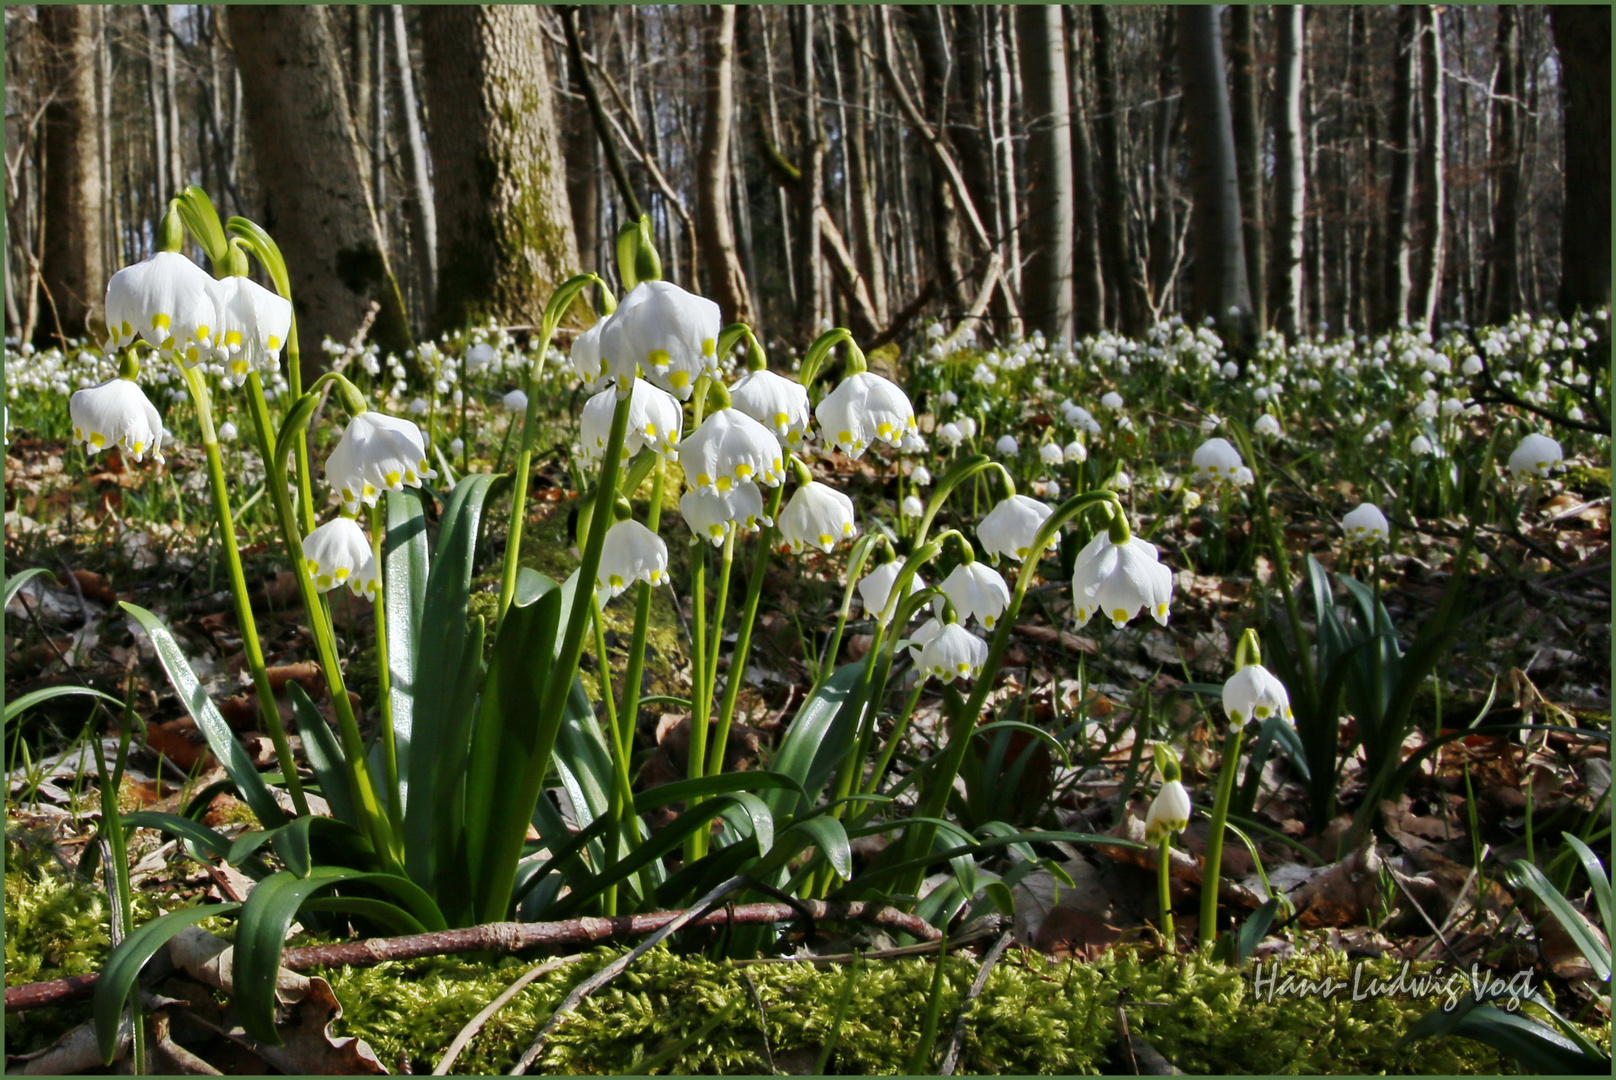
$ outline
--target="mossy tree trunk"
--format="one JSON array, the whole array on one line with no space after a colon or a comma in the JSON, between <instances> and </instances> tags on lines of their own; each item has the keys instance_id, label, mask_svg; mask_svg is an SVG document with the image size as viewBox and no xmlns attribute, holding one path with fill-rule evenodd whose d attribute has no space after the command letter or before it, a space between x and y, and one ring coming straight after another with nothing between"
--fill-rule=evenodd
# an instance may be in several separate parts
<instances>
[{"instance_id":1,"label":"mossy tree trunk","mask_svg":"<svg viewBox=\"0 0 1616 1080\"><path fill-rule=\"evenodd\" d=\"M102 232L102 174L99 139L101 121L95 62L97 14L92 8L43 6L37 12L46 45L47 77L52 96L43 116L45 177L42 186L44 240L41 276L51 315L42 322L53 334L77 335L86 332L86 319L99 311L107 280Z\"/></svg>"},{"instance_id":2,"label":"mossy tree trunk","mask_svg":"<svg viewBox=\"0 0 1616 1080\"><path fill-rule=\"evenodd\" d=\"M550 81L548 46L536 7L433 5L422 8L425 86L438 213L440 268L435 324L442 330L491 317L505 322L536 323L554 287L578 270L579 262Z\"/></svg>"},{"instance_id":3,"label":"mossy tree trunk","mask_svg":"<svg viewBox=\"0 0 1616 1080\"><path fill-rule=\"evenodd\" d=\"M272 235L285 256L297 315L300 347L305 364L318 365L327 358L319 346L325 335L344 342L354 334L374 301L382 308L369 336L385 350L404 351L410 343L407 319L381 234L345 85L344 66L328 11L320 6L230 6L229 27L243 83L245 116L264 204L259 221Z\"/></svg>"}]
</instances>

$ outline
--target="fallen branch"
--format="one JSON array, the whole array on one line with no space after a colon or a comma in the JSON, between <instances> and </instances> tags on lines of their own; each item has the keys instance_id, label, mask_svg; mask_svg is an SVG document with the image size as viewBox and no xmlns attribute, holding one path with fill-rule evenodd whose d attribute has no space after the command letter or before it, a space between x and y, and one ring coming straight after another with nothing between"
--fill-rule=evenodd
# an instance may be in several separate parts
<instances>
[{"instance_id":1,"label":"fallen branch","mask_svg":"<svg viewBox=\"0 0 1616 1080\"><path fill-rule=\"evenodd\" d=\"M318 967L368 967L387 961L478 952L509 953L533 947L561 947L658 932L690 913L667 911L609 918L585 918L549 923L502 922L449 931L286 949L281 966L296 972ZM782 903L746 904L700 916L687 924L692 926L759 925L793 921L804 913L816 920L849 921L881 926L928 940L940 938L940 932L920 917L871 902L833 902L802 900L795 906ZM91 974L6 988L5 1009L9 1013L86 998L92 994L98 976Z\"/></svg>"}]
</instances>

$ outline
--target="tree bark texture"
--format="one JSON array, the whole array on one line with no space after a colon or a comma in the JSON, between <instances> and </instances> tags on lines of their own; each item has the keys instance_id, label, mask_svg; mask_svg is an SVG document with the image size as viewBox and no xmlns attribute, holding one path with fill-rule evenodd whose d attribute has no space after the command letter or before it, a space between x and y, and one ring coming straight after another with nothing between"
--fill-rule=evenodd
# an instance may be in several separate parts
<instances>
[{"instance_id":1,"label":"tree bark texture","mask_svg":"<svg viewBox=\"0 0 1616 1080\"><path fill-rule=\"evenodd\" d=\"M1096 213L1097 195L1094 173L1094 157L1086 116L1086 97L1082 75L1082 53L1079 18L1074 7L1067 21L1067 57L1075 223L1074 242L1074 334L1081 336L1096 334L1104 327L1104 298Z\"/></svg>"},{"instance_id":2,"label":"tree bark texture","mask_svg":"<svg viewBox=\"0 0 1616 1080\"><path fill-rule=\"evenodd\" d=\"M1560 289L1557 303L1562 314L1609 305L1611 292L1610 89L1611 12L1609 6L1551 6L1550 17L1561 64L1560 86L1564 120L1565 156Z\"/></svg>"},{"instance_id":3,"label":"tree bark texture","mask_svg":"<svg viewBox=\"0 0 1616 1080\"><path fill-rule=\"evenodd\" d=\"M414 236L422 278L420 291L426 298L425 305L429 310L435 301L439 273L437 213L426 137L420 118L405 9L402 5L389 5L390 38L397 72L397 108L403 119L404 136L409 148L411 195L405 205ZM378 77L384 69L378 64Z\"/></svg>"},{"instance_id":4,"label":"tree bark texture","mask_svg":"<svg viewBox=\"0 0 1616 1080\"><path fill-rule=\"evenodd\" d=\"M1073 243L1074 217L1070 130L1070 105L1062 8L1057 5L1023 5L1016 8L1016 27L1023 72L1024 110L1029 134L1026 167L1028 188L1027 239L1030 251L1024 276L1022 311L1029 330L1042 330L1049 342L1070 345L1073 328Z\"/></svg>"},{"instance_id":5,"label":"tree bark texture","mask_svg":"<svg viewBox=\"0 0 1616 1080\"><path fill-rule=\"evenodd\" d=\"M850 123L848 183L852 186L855 220L851 225L857 262L867 283L877 322L884 328L888 320L888 285L885 260L881 243L880 215L877 205L876 182L865 111L868 107L869 81L866 62L858 50L866 38L863 31L866 14L860 7L850 5L838 8L839 22L838 47L844 50L850 72L850 89L858 119Z\"/></svg>"},{"instance_id":6,"label":"tree bark texture","mask_svg":"<svg viewBox=\"0 0 1616 1080\"><path fill-rule=\"evenodd\" d=\"M1122 332L1135 336L1147 330L1148 306L1131 244L1128 223L1129 213L1120 143L1117 80L1112 54L1113 32L1105 5L1089 5L1093 33L1097 113L1096 132L1100 160L1101 202L1099 235L1108 293L1117 299L1112 310Z\"/></svg>"},{"instance_id":7,"label":"tree bark texture","mask_svg":"<svg viewBox=\"0 0 1616 1080\"><path fill-rule=\"evenodd\" d=\"M737 249L730 203L730 144L734 103L734 66L736 10L734 5L714 5L708 29L705 100L697 179L698 236L705 295L718 304L726 323L739 321L755 325L756 316Z\"/></svg>"},{"instance_id":8,"label":"tree bark texture","mask_svg":"<svg viewBox=\"0 0 1616 1080\"><path fill-rule=\"evenodd\" d=\"M914 41L920 62L921 90L919 104L944 146L952 150L947 135L947 124L951 66L939 7L934 4L901 7ZM957 310L966 308L970 302L963 250L963 229L956 194L942 169L930 167L932 212L930 221L935 272L944 287L945 295Z\"/></svg>"},{"instance_id":9,"label":"tree bark texture","mask_svg":"<svg viewBox=\"0 0 1616 1080\"><path fill-rule=\"evenodd\" d=\"M1519 54L1519 25L1513 5L1497 7L1497 32L1491 114L1491 152L1488 167L1495 179L1494 201L1491 210L1491 245L1485 265L1486 286L1483 310L1486 321L1503 324L1519 307L1520 299L1518 230L1521 166L1518 138L1518 86L1514 78Z\"/></svg>"},{"instance_id":10,"label":"tree bark texture","mask_svg":"<svg viewBox=\"0 0 1616 1080\"><path fill-rule=\"evenodd\" d=\"M1416 65L1417 61L1417 19L1414 5L1400 5L1397 16L1396 55L1392 107L1387 143L1391 158L1391 178L1387 198L1387 223L1385 239L1384 289L1384 321L1394 326L1407 318L1411 289L1411 258L1413 223L1413 173Z\"/></svg>"},{"instance_id":11,"label":"tree bark texture","mask_svg":"<svg viewBox=\"0 0 1616 1080\"><path fill-rule=\"evenodd\" d=\"M1235 4L1229 7L1232 70L1231 101L1248 283L1254 308L1254 317L1259 331L1268 326L1264 230L1263 177L1263 128L1261 120L1261 83L1256 55L1255 10L1253 5Z\"/></svg>"},{"instance_id":12,"label":"tree bark texture","mask_svg":"<svg viewBox=\"0 0 1616 1080\"><path fill-rule=\"evenodd\" d=\"M485 319L537 323L554 288L578 269L578 258L548 68L548 49L537 8L515 5L429 5L421 7L426 101L432 118L429 141L434 169L439 237L439 280L435 324L442 330Z\"/></svg>"},{"instance_id":13,"label":"tree bark texture","mask_svg":"<svg viewBox=\"0 0 1616 1080\"><path fill-rule=\"evenodd\" d=\"M1430 323L1435 320L1441 289L1445 250L1446 154L1446 130L1443 87L1444 83L1440 8L1429 5L1416 6L1421 72L1421 113L1423 122L1419 166L1421 243L1412 297L1414 318Z\"/></svg>"},{"instance_id":14,"label":"tree bark texture","mask_svg":"<svg viewBox=\"0 0 1616 1080\"><path fill-rule=\"evenodd\" d=\"M45 178L41 186L43 227L41 282L48 298L43 326L72 337L87 332L86 319L100 314L108 276L101 228L103 192L100 146L100 101L96 85L96 11L86 6L40 6L37 11L46 50L46 76L52 97L43 115Z\"/></svg>"},{"instance_id":15,"label":"tree bark texture","mask_svg":"<svg viewBox=\"0 0 1616 1080\"><path fill-rule=\"evenodd\" d=\"M1176 9L1179 59L1185 107L1185 129L1190 151L1192 206L1191 223L1194 247L1194 285L1191 310L1196 317L1211 315L1233 345L1254 344L1255 328L1247 278L1238 176L1230 108L1216 9L1204 6L1183 6Z\"/></svg>"},{"instance_id":16,"label":"tree bark texture","mask_svg":"<svg viewBox=\"0 0 1616 1080\"><path fill-rule=\"evenodd\" d=\"M274 236L286 259L297 316L302 357L316 363L325 355L318 347L325 336L344 341L358 328L373 301L382 307L372 333L380 346L402 352L409 344L407 320L380 234L366 174L362 173L338 49L325 9L314 6L233 6L228 9L229 26L244 84L252 89L245 99L245 116L264 205L260 223Z\"/></svg>"},{"instance_id":17,"label":"tree bark texture","mask_svg":"<svg viewBox=\"0 0 1616 1080\"><path fill-rule=\"evenodd\" d=\"M1275 6L1276 66L1272 116L1274 136L1274 208L1270 307L1274 324L1294 341L1302 332L1304 324L1304 233L1307 184L1302 116L1302 96L1305 38L1304 7L1300 5Z\"/></svg>"}]
</instances>

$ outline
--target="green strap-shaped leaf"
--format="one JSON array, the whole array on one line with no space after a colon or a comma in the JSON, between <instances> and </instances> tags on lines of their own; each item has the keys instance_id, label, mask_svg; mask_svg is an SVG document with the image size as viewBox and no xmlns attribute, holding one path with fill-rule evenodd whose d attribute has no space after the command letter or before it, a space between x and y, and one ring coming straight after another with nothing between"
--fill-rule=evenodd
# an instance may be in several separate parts
<instances>
[{"instance_id":1,"label":"green strap-shaped leaf","mask_svg":"<svg viewBox=\"0 0 1616 1080\"><path fill-rule=\"evenodd\" d=\"M847 832L840 821L827 815L815 815L791 825L791 831L799 831L808 835L819 849L837 875L845 880L852 877L852 852Z\"/></svg>"},{"instance_id":2,"label":"green strap-shaped leaf","mask_svg":"<svg viewBox=\"0 0 1616 1080\"><path fill-rule=\"evenodd\" d=\"M1472 994L1461 997L1457 1007L1451 1010L1439 1007L1426 1014L1410 1028L1403 1041L1408 1042L1434 1036L1459 1035L1478 1041L1515 1059L1528 1069L1545 1075L1609 1075L1610 1059L1589 1054L1555 1030L1519 1014L1506 1012L1495 1007L1479 1004Z\"/></svg>"},{"instance_id":3,"label":"green strap-shaped leaf","mask_svg":"<svg viewBox=\"0 0 1616 1080\"><path fill-rule=\"evenodd\" d=\"M32 691L6 703L4 714L4 725L8 727L10 722L24 711L48 700L68 696L89 696L101 699L121 707L122 702L106 693L91 688L70 686L59 686Z\"/></svg>"},{"instance_id":4,"label":"green strap-shaped leaf","mask_svg":"<svg viewBox=\"0 0 1616 1080\"><path fill-rule=\"evenodd\" d=\"M800 708L780 744L772 763L774 771L795 781L806 793L800 796L785 790L770 791L762 797L776 816L808 811L834 766L837 747L846 747L848 740L837 742L831 737L833 730L845 729L852 722L837 723L843 706L864 672L863 661L841 667Z\"/></svg>"},{"instance_id":5,"label":"green strap-shaped leaf","mask_svg":"<svg viewBox=\"0 0 1616 1080\"><path fill-rule=\"evenodd\" d=\"M284 823L286 816L212 700L208 696L167 627L150 611L128 602L120 602L120 606L139 622L150 638L171 685L203 734L211 750L234 782L243 799L265 827L272 828Z\"/></svg>"},{"instance_id":6,"label":"green strap-shaped leaf","mask_svg":"<svg viewBox=\"0 0 1616 1080\"><path fill-rule=\"evenodd\" d=\"M25 584L34 578L42 575L49 578L54 583L59 583L52 572L45 568L37 567L21 571L5 580L3 591L3 602L0 602L0 610L9 607L11 601Z\"/></svg>"},{"instance_id":7,"label":"green strap-shaped leaf","mask_svg":"<svg viewBox=\"0 0 1616 1080\"><path fill-rule=\"evenodd\" d=\"M387 530L383 558L389 689L402 806L407 812L410 750L414 725L419 629L423 623L430 563L427 542L426 519L420 494L412 488L386 494Z\"/></svg>"},{"instance_id":8,"label":"green strap-shaped leaf","mask_svg":"<svg viewBox=\"0 0 1616 1080\"><path fill-rule=\"evenodd\" d=\"M319 890L345 883L378 885L393 893L412 916L429 931L446 929L442 917L430 897L412 882L396 875L316 866L307 877L299 877L289 871L281 871L261 881L250 894L242 912L235 946L234 977L243 1028L256 1039L277 1046L283 1043L274 1023L274 992L285 940L291 924L306 900Z\"/></svg>"},{"instance_id":9,"label":"green strap-shaped leaf","mask_svg":"<svg viewBox=\"0 0 1616 1080\"><path fill-rule=\"evenodd\" d=\"M92 1009L98 1046L103 1062L110 1066L116 1051L118 1026L141 969L149 959L181 930L213 916L228 914L242 907L241 903L232 902L178 910L158 917L136 928L109 956L96 983Z\"/></svg>"},{"instance_id":10,"label":"green strap-shaped leaf","mask_svg":"<svg viewBox=\"0 0 1616 1080\"><path fill-rule=\"evenodd\" d=\"M337 819L352 824L360 824L351 790L344 754L337 738L302 686L295 680L289 680L287 686L305 755L319 783L321 794Z\"/></svg>"},{"instance_id":11,"label":"green strap-shaped leaf","mask_svg":"<svg viewBox=\"0 0 1616 1080\"><path fill-rule=\"evenodd\" d=\"M1601 863L1596 853L1579 838L1569 833L1562 833L1563 838L1574 850L1589 879L1603 926L1608 934L1616 930L1612 920L1612 888L1610 873Z\"/></svg>"},{"instance_id":12,"label":"green strap-shaped leaf","mask_svg":"<svg viewBox=\"0 0 1616 1080\"><path fill-rule=\"evenodd\" d=\"M1599 941L1582 915L1576 911L1536 866L1524 859L1515 859L1510 864L1509 875L1516 886L1528 888L1557 920L1592 967L1598 980L1608 982L1611 977L1611 949Z\"/></svg>"},{"instance_id":13,"label":"green strap-shaped leaf","mask_svg":"<svg viewBox=\"0 0 1616 1080\"><path fill-rule=\"evenodd\" d=\"M635 796L635 807L642 812L675 803L740 791L756 792L777 789L791 790L802 796L802 786L794 779L778 772L767 770L750 770L676 781L661 785Z\"/></svg>"},{"instance_id":14,"label":"green strap-shaped leaf","mask_svg":"<svg viewBox=\"0 0 1616 1080\"><path fill-rule=\"evenodd\" d=\"M192 819L169 813L153 811L139 811L120 815L123 825L142 827L162 831L186 841L218 858L228 858L233 842L223 834Z\"/></svg>"}]
</instances>

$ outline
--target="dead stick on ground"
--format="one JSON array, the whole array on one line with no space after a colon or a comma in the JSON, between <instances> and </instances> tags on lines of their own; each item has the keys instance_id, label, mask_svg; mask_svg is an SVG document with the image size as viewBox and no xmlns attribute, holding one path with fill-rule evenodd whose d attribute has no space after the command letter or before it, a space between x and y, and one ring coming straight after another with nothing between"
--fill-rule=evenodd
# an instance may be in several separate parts
<instances>
[{"instance_id":1,"label":"dead stick on ground","mask_svg":"<svg viewBox=\"0 0 1616 1080\"><path fill-rule=\"evenodd\" d=\"M747 904L690 918L690 912L657 912L609 918L584 918L552 923L496 923L451 931L286 949L281 966L297 972L317 967L370 966L387 961L476 952L510 953L533 947L562 947L663 931L676 922L683 926L755 925L788 922L806 915L815 920L848 921L880 926L935 941L940 933L922 918L883 905L865 902L797 901L795 906L782 903ZM90 997L96 981L95 975L85 975L7 988L5 1009L8 1013Z\"/></svg>"},{"instance_id":2,"label":"dead stick on ground","mask_svg":"<svg viewBox=\"0 0 1616 1080\"><path fill-rule=\"evenodd\" d=\"M535 966L522 975L471 1020L454 1038L440 1061L431 1075L448 1075L456 1059L486 1022L528 985L542 976L580 959L583 954L576 954L567 957L547 960Z\"/></svg>"},{"instance_id":3,"label":"dead stick on ground","mask_svg":"<svg viewBox=\"0 0 1616 1080\"><path fill-rule=\"evenodd\" d=\"M992 968L1000 958L1011 941L1013 931L1005 930L991 947L983 959L978 972L961 1005L960 1012L953 1029L948 1050L943 1061L938 1076L952 1076L957 1065L966 1034L967 1017L972 1003L982 992Z\"/></svg>"}]
</instances>

